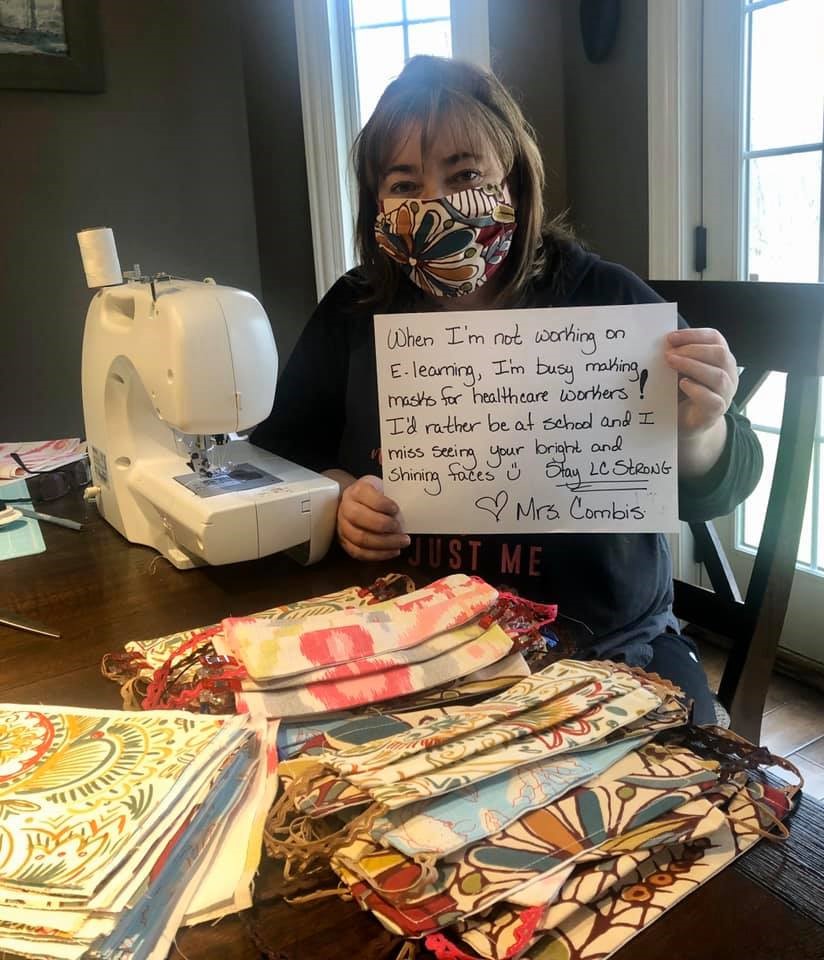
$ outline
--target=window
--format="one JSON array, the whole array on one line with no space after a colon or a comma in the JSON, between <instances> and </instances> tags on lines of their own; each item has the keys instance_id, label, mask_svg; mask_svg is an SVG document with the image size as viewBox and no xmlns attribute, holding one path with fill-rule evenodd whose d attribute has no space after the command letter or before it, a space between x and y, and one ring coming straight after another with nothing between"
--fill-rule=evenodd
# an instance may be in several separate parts
<instances>
[{"instance_id":1,"label":"window","mask_svg":"<svg viewBox=\"0 0 824 960\"><path fill-rule=\"evenodd\" d=\"M824 131L824 1L814 0L658 0L648 3L648 54L650 217L650 277L699 279L694 271L693 232L700 223L707 229L707 261L702 280L824 281L824 220L822 216ZM817 430L805 515L787 619L782 633L781 648L824 666L824 641L814 628L824 606L824 393L820 393ZM714 522L739 585L748 582L764 522L767 493L773 472L786 377L773 374L749 403L747 410L765 452L764 478L744 507ZM682 536L681 575L704 584L702 573L689 566L692 558Z\"/></svg>"},{"instance_id":2,"label":"window","mask_svg":"<svg viewBox=\"0 0 824 960\"><path fill-rule=\"evenodd\" d=\"M765 281L811 282L824 281L821 270L822 139L824 135L824 4L819 0L763 0L744 4L744 90L742 172L743 190L743 252L742 276Z\"/></svg>"},{"instance_id":3,"label":"window","mask_svg":"<svg viewBox=\"0 0 824 960\"><path fill-rule=\"evenodd\" d=\"M355 62L360 126L366 122L386 85L399 74L408 59L421 53L447 57L452 55L452 29L449 0L351 0L351 19L354 36Z\"/></svg>"},{"instance_id":4,"label":"window","mask_svg":"<svg viewBox=\"0 0 824 960\"><path fill-rule=\"evenodd\" d=\"M757 488L746 502L738 508L736 519L736 547L753 554L757 551L763 527L778 447L780 419L784 401L786 374L771 374L751 401L746 410L760 441L764 455L764 470ZM824 401L824 387L821 387L817 433L813 454L806 506L797 561L798 569L824 577L824 435L822 431L821 412Z\"/></svg>"},{"instance_id":5,"label":"window","mask_svg":"<svg viewBox=\"0 0 824 960\"><path fill-rule=\"evenodd\" d=\"M824 246L822 217L824 134L824 4L819 0L761 0L743 3L743 91L741 117L741 276L754 280L789 282L824 282ZM778 443L778 425L784 397L785 375L771 374L746 410L759 436L765 456L765 474L753 496L736 512L736 547L754 552L760 539ZM824 466L820 402L819 421L798 563L800 569L824 576Z\"/></svg>"},{"instance_id":6,"label":"window","mask_svg":"<svg viewBox=\"0 0 824 960\"><path fill-rule=\"evenodd\" d=\"M303 119L317 291L320 298L341 274L355 264L352 237L354 185L349 172L349 156L356 132L366 122L386 84L401 72L407 59L418 54L453 56L489 67L487 0L294 0Z\"/></svg>"}]
</instances>

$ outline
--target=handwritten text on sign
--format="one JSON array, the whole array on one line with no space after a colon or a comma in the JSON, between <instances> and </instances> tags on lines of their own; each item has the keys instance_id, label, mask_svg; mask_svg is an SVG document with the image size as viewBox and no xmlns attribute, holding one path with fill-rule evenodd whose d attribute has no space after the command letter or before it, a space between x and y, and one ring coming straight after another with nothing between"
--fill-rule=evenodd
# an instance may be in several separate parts
<instances>
[{"instance_id":1,"label":"handwritten text on sign","mask_svg":"<svg viewBox=\"0 0 824 960\"><path fill-rule=\"evenodd\" d=\"M670 303L600 307L432 313L375 316L384 490L400 506L408 533L625 532L669 532L677 529L677 377L664 361L665 335L677 327L676 306Z\"/></svg>"}]
</instances>

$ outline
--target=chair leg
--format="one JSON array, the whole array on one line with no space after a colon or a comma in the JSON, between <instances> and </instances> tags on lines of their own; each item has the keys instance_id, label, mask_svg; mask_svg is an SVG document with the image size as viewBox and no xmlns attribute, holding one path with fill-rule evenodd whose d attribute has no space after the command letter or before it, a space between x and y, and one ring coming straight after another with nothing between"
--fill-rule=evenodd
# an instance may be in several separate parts
<instances>
[{"instance_id":1,"label":"chair leg","mask_svg":"<svg viewBox=\"0 0 824 960\"><path fill-rule=\"evenodd\" d=\"M762 718L777 652L780 630L775 630L766 617L762 617L753 634L746 659L728 707L731 719L731 729L755 744L759 744L760 740Z\"/></svg>"},{"instance_id":2,"label":"chair leg","mask_svg":"<svg viewBox=\"0 0 824 960\"><path fill-rule=\"evenodd\" d=\"M815 432L819 384L816 376L790 374L787 379L781 431L775 467L761 540L747 591L745 606L757 613L751 640L729 707L733 729L754 742L758 739L766 696L789 601L803 521Z\"/></svg>"}]
</instances>

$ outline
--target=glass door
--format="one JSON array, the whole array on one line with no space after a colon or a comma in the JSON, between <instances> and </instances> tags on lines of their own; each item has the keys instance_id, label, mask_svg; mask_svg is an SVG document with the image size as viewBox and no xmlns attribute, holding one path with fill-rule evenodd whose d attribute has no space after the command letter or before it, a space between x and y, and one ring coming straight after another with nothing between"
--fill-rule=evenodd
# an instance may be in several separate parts
<instances>
[{"instance_id":1,"label":"glass door","mask_svg":"<svg viewBox=\"0 0 824 960\"><path fill-rule=\"evenodd\" d=\"M824 249L822 207L824 185L824 0L704 0L703 122L703 208L708 230L708 279L743 279L779 282L824 282ZM781 647L824 664L824 635L819 628L824 606L824 440L820 392L817 433L796 575ZM777 448L786 376L772 373L746 408L764 450L765 468L759 488L732 516L716 523L740 584L747 584L762 529ZM713 264L713 247L720 253Z\"/></svg>"}]
</instances>

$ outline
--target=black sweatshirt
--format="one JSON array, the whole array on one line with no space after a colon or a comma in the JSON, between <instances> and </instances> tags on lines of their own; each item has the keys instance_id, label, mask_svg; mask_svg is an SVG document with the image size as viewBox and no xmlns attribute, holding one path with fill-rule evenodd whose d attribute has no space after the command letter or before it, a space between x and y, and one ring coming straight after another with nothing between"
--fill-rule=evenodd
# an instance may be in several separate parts
<instances>
[{"instance_id":1,"label":"black sweatshirt","mask_svg":"<svg viewBox=\"0 0 824 960\"><path fill-rule=\"evenodd\" d=\"M493 584L507 586L529 598L559 604L561 614L585 625L578 634L591 656L623 657L642 667L652 656L649 643L655 636L678 627L671 613L672 576L668 542L662 534L528 534L524 535L412 536L412 545L399 557L398 570L407 565L431 578L458 571L478 574ZM317 471L340 468L356 476L381 473L373 310L363 305L366 286L357 270L339 279L322 300L302 334L279 383L272 415L253 433L253 443ZM531 285L518 307L598 306L658 302L662 299L632 272L573 246L565 252L563 272L550 272ZM728 441L719 461L702 479L679 482L679 512L682 520L703 520L727 514L754 489L762 470L762 452L748 421L733 407L727 412ZM404 279L392 305L377 312L392 313L440 309Z\"/></svg>"}]
</instances>

